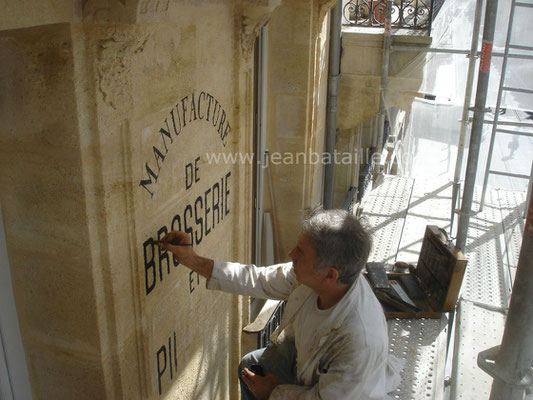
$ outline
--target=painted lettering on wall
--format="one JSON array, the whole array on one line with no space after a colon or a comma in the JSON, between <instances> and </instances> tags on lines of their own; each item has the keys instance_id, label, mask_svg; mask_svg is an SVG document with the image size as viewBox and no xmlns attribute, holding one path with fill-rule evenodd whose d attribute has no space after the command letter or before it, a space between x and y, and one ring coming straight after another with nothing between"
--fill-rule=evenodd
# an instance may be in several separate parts
<instances>
[{"instance_id":1,"label":"painted lettering on wall","mask_svg":"<svg viewBox=\"0 0 533 400\"><path fill-rule=\"evenodd\" d=\"M161 12L164 12L168 10L170 0L143 0L140 5L139 8L141 14Z\"/></svg>"},{"instance_id":2,"label":"painted lettering on wall","mask_svg":"<svg viewBox=\"0 0 533 400\"><path fill-rule=\"evenodd\" d=\"M163 281L164 277L168 276L174 268L178 267L179 263L165 250L154 244L154 240L159 240L172 230L184 231L189 234L193 246L199 245L230 213L230 201L231 185L230 180L231 172L227 172L211 185L201 191L195 200L180 208L180 212L176 213L168 226L164 225L158 229L155 235L146 239L143 244L143 254L146 296L154 291L158 283ZM199 284L199 275L195 280L191 274L189 280L189 293L194 292L194 286ZM199 182L199 171L193 168L192 180Z\"/></svg>"},{"instance_id":3,"label":"painted lettering on wall","mask_svg":"<svg viewBox=\"0 0 533 400\"><path fill-rule=\"evenodd\" d=\"M193 184L198 183L200 179L199 174L198 162L200 159L200 157L196 157L194 161L194 165L193 167L193 163L188 163L186 166L185 170L185 174L186 190L190 189L191 188Z\"/></svg>"},{"instance_id":4,"label":"painted lettering on wall","mask_svg":"<svg viewBox=\"0 0 533 400\"><path fill-rule=\"evenodd\" d=\"M175 106L171 109L162 126L157 132L154 132L154 142L151 151L154 157L145 162L142 168L143 178L140 179L139 187L143 188L152 198L155 192L155 188L159 175L171 146L176 147L175 140L187 126L200 121L210 124L215 130L216 134L221 141L223 146L227 144L228 136L231 132L231 126L229 122L229 116L215 97L207 92L203 91L197 95L193 93L182 98L176 102Z\"/></svg>"},{"instance_id":5,"label":"painted lettering on wall","mask_svg":"<svg viewBox=\"0 0 533 400\"><path fill-rule=\"evenodd\" d=\"M176 334L174 331L173 334L168 337L168 348L167 343L163 344L157 351L155 355L155 359L157 374L159 396L162 394L162 380L172 381L174 379L174 375L177 371L178 367L177 356L177 339Z\"/></svg>"}]
</instances>

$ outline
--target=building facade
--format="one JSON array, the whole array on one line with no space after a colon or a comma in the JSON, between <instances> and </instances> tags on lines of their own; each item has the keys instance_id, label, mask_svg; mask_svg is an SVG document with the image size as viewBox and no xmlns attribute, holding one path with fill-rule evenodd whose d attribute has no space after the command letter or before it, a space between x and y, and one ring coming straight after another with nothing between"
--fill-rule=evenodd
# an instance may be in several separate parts
<instances>
[{"instance_id":1,"label":"building facade","mask_svg":"<svg viewBox=\"0 0 533 400\"><path fill-rule=\"evenodd\" d=\"M174 228L190 233L196 251L216 259L250 262L254 251L255 162L221 161L220 155L253 154L256 139L256 37L268 22L267 146L272 153L323 151L327 77L328 12L334 1L272 0L125 0L101 1L4 1L0 18L0 193L7 259L1 268L8 268L33 399L237 399L237 367L241 354L241 329L249 321L249 299L206 290L203 278L191 273L152 243ZM271 165L272 199L277 203L281 262L295 240L302 211L322 201L322 165L288 162Z\"/></svg>"}]
</instances>

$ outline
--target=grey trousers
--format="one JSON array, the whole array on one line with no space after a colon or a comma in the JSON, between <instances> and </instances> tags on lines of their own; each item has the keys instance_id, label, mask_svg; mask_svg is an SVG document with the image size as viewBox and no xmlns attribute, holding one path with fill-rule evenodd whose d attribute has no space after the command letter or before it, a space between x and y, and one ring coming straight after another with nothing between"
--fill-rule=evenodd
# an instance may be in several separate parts
<instances>
[{"instance_id":1,"label":"grey trousers","mask_svg":"<svg viewBox=\"0 0 533 400\"><path fill-rule=\"evenodd\" d=\"M296 349L293 342L285 342L278 345L271 344L267 347L253 351L244 356L239 366L238 373L241 389L241 400L257 400L256 398L243 381L241 375L242 370L254 364L258 364L262 366L265 374L273 374L281 384L297 384L296 361Z\"/></svg>"}]
</instances>

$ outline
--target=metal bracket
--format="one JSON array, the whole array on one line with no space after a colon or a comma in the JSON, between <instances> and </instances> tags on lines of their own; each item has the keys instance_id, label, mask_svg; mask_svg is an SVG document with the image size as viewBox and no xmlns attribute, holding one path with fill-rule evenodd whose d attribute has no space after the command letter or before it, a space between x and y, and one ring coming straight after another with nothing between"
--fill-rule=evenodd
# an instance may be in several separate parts
<instances>
[{"instance_id":1,"label":"metal bracket","mask_svg":"<svg viewBox=\"0 0 533 400\"><path fill-rule=\"evenodd\" d=\"M490 112L492 108L486 107L482 109L480 109L476 107L469 107L468 110L475 112Z\"/></svg>"},{"instance_id":2,"label":"metal bracket","mask_svg":"<svg viewBox=\"0 0 533 400\"><path fill-rule=\"evenodd\" d=\"M472 210L471 211L467 213L464 213L460 210L462 209L454 209L454 213L461 216L464 215L471 217L477 215L481 210L476 211Z\"/></svg>"},{"instance_id":3,"label":"metal bracket","mask_svg":"<svg viewBox=\"0 0 533 400\"><path fill-rule=\"evenodd\" d=\"M477 360L478 365L481 369L494 378L498 378L506 384L508 385L527 390L531 390L533 387L533 365L519 372L516 376L512 376L507 369L501 369L496 363L496 358L500 350L500 346L495 346L479 353Z\"/></svg>"}]
</instances>

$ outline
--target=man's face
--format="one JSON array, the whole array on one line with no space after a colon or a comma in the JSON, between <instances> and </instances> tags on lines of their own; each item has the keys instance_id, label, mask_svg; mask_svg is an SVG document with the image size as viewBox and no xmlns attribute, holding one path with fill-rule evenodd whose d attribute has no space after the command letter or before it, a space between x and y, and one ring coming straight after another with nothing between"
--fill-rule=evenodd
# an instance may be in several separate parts
<instances>
[{"instance_id":1,"label":"man's face","mask_svg":"<svg viewBox=\"0 0 533 400\"><path fill-rule=\"evenodd\" d=\"M314 270L315 260L315 250L311 240L301 233L300 232L296 247L291 250L289 254L293 262L293 267L296 275L296 279L301 283L313 289L315 289L324 279L326 272L325 270L317 272Z\"/></svg>"}]
</instances>

